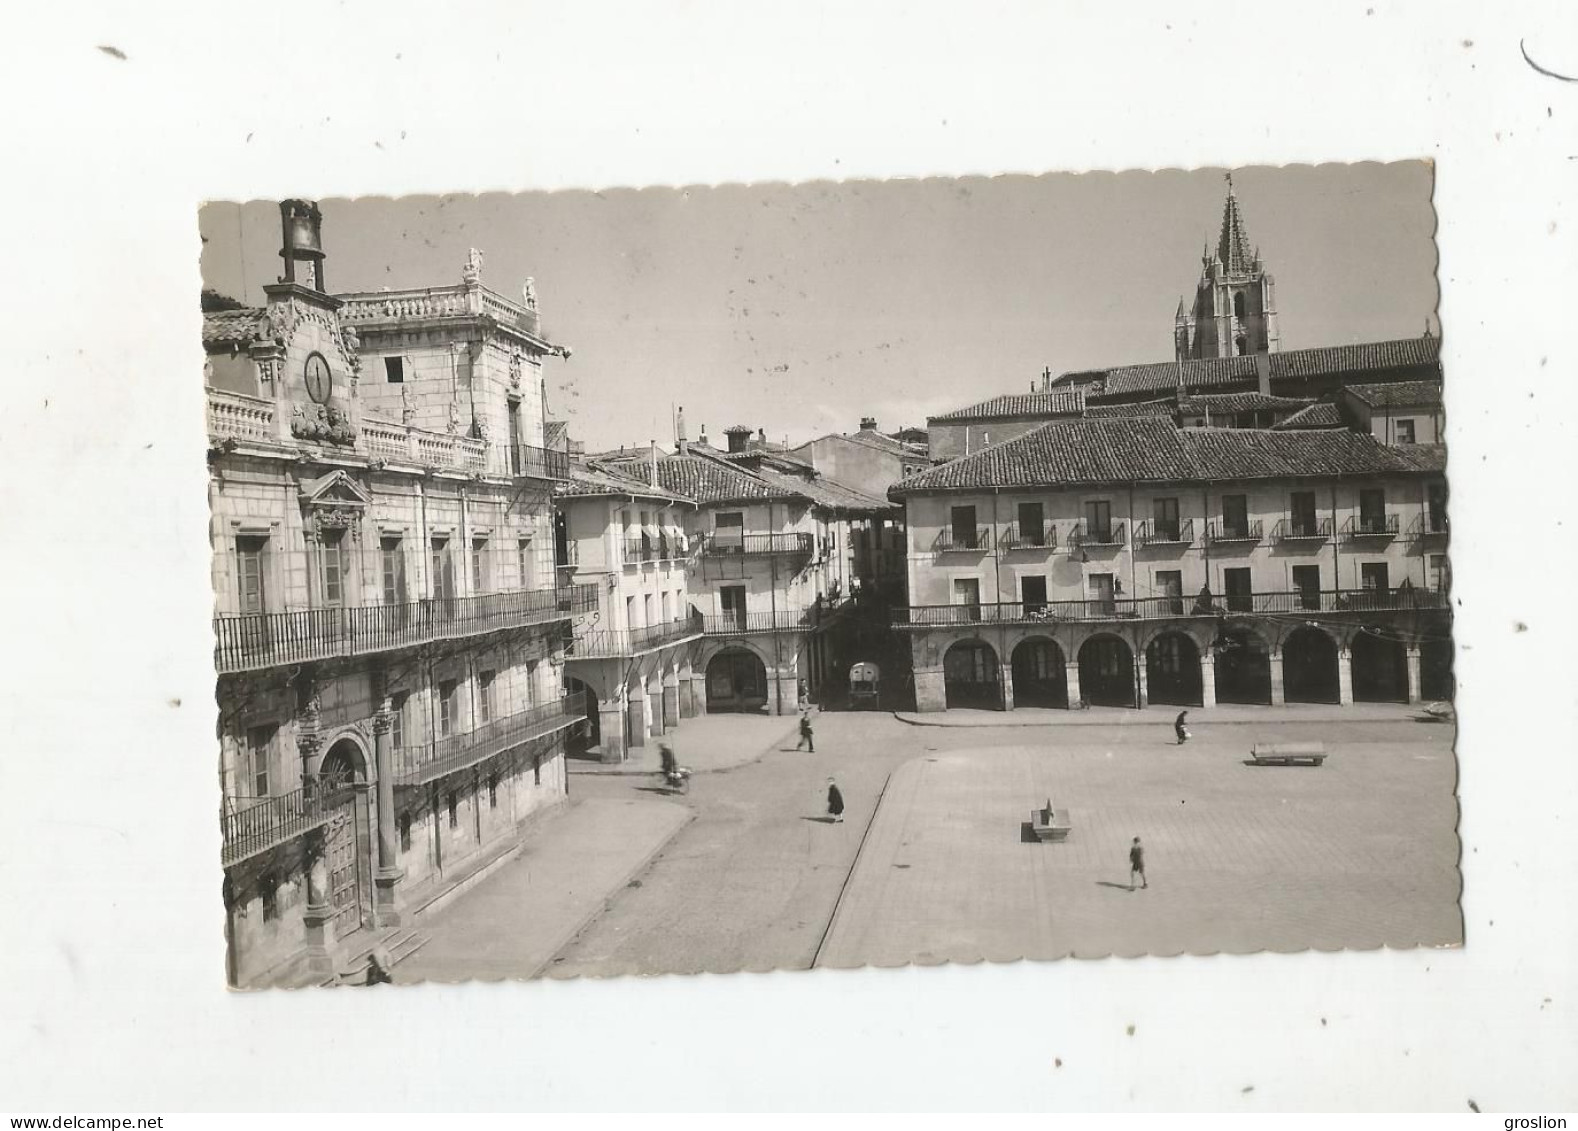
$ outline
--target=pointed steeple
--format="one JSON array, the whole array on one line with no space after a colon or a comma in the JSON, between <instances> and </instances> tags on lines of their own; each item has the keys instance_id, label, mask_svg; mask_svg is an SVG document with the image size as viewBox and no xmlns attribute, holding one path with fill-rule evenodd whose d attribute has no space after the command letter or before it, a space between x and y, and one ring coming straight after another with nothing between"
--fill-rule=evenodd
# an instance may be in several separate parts
<instances>
[{"instance_id":1,"label":"pointed steeple","mask_svg":"<svg viewBox=\"0 0 1578 1131\"><path fill-rule=\"evenodd\" d=\"M1217 251L1217 257L1228 275L1248 274L1252 269L1256 259L1245 234L1238 203L1233 191L1230 172L1226 175L1227 193Z\"/></svg>"}]
</instances>

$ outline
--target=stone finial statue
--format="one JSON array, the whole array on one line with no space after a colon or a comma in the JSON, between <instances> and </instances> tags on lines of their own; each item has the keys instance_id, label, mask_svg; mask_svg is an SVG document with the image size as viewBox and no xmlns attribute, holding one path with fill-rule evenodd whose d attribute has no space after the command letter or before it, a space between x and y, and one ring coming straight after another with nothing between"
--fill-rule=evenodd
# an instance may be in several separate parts
<instances>
[{"instance_id":1,"label":"stone finial statue","mask_svg":"<svg viewBox=\"0 0 1578 1131\"><path fill-rule=\"evenodd\" d=\"M537 310L537 297L535 286L534 277L527 277L523 287L523 301L528 310Z\"/></svg>"},{"instance_id":2,"label":"stone finial statue","mask_svg":"<svg viewBox=\"0 0 1578 1131\"><path fill-rule=\"evenodd\" d=\"M462 421L460 403L456 400L451 400L449 407L449 415L448 430L451 434L456 435L460 434Z\"/></svg>"},{"instance_id":3,"label":"stone finial statue","mask_svg":"<svg viewBox=\"0 0 1578 1131\"><path fill-rule=\"evenodd\" d=\"M463 281L468 285L474 285L479 284L483 262L483 254L479 249L471 248L468 253L466 265L463 272Z\"/></svg>"},{"instance_id":4,"label":"stone finial statue","mask_svg":"<svg viewBox=\"0 0 1578 1131\"><path fill-rule=\"evenodd\" d=\"M414 423L415 411L410 398L409 387L402 384L401 393L401 414L402 424L409 427Z\"/></svg>"}]
</instances>

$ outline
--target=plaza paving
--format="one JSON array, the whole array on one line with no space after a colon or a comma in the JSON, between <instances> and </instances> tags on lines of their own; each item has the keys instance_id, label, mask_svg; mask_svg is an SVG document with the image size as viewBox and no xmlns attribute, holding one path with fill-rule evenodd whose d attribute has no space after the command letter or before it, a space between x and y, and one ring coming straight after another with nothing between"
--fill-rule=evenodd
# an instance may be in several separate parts
<instances>
[{"instance_id":1,"label":"plaza paving","mask_svg":"<svg viewBox=\"0 0 1578 1131\"><path fill-rule=\"evenodd\" d=\"M576 775L575 806L588 812L583 841L618 857L619 824L647 806L685 805L693 816L628 883L634 850L598 872L613 885L584 913L593 884L582 882L576 922L542 923L564 913L522 888L506 897L485 894L510 876L506 869L431 918L440 926L457 913L468 913L472 927L438 938L416 957L423 977L572 976L753 970L1076 955L1201 953L1457 944L1461 941L1453 727L1413 722L1401 707L1350 721L1294 721L1267 707L1261 716L1213 727L1209 710L1192 713L1197 739L1181 749L1172 744L1169 720L1135 715L1114 725L1032 728L914 727L879 713L825 714L817 720L818 753L794 752L775 721L739 741L767 738L754 752L726 758L733 768L696 774L687 797L668 800L648 777ZM1244 766L1252 741L1324 740L1332 754L1322 768ZM1021 822L1049 795L1072 815L1075 831L1064 844L1022 843ZM518 926L564 941L544 968L539 946L517 967L488 939ZM1135 834L1146 843L1150 889L1128 892L1127 845ZM849 806L844 824L822 820L827 775L836 773ZM591 816L604 802L630 806L599 837ZM486 973L471 970L472 945L484 948ZM573 873L574 852L553 855Z\"/></svg>"}]
</instances>

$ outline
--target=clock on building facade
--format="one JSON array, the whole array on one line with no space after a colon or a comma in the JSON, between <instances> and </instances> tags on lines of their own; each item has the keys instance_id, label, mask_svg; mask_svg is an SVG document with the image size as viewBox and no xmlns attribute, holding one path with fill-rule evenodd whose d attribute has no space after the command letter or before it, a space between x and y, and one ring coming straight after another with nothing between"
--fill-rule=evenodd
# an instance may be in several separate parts
<instances>
[{"instance_id":1,"label":"clock on building facade","mask_svg":"<svg viewBox=\"0 0 1578 1131\"><path fill-rule=\"evenodd\" d=\"M332 376L328 363L322 354L314 352L305 360L304 377L306 388L313 401L319 404L327 404L332 393L333 383Z\"/></svg>"}]
</instances>

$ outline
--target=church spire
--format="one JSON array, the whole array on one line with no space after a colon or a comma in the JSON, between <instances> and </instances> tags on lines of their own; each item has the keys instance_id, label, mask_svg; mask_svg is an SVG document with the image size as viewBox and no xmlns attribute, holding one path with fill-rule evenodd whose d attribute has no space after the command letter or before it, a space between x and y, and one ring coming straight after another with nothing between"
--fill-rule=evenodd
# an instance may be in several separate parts
<instances>
[{"instance_id":1,"label":"church spire","mask_svg":"<svg viewBox=\"0 0 1578 1131\"><path fill-rule=\"evenodd\" d=\"M1227 193L1217 251L1217 258L1227 275L1240 275L1249 273L1253 268L1256 256L1252 251L1244 230L1238 203L1233 191L1231 173L1226 175Z\"/></svg>"}]
</instances>

